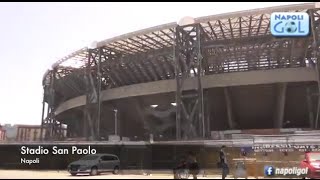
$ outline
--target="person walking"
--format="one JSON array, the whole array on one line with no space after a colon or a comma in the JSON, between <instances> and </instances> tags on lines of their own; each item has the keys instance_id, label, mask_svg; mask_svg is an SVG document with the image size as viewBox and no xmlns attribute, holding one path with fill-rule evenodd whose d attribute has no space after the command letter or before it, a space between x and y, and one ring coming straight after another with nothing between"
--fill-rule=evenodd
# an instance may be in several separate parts
<instances>
[{"instance_id":1,"label":"person walking","mask_svg":"<svg viewBox=\"0 0 320 180\"><path fill-rule=\"evenodd\" d=\"M196 158L196 156L193 152L189 152L188 164L190 172L190 173L193 177L193 179L197 179L197 176L199 173L200 168Z\"/></svg>"},{"instance_id":2,"label":"person walking","mask_svg":"<svg viewBox=\"0 0 320 180\"><path fill-rule=\"evenodd\" d=\"M223 145L220 150L219 159L220 157L220 162L222 170L222 179L225 179L229 173L229 167L227 161L227 159L225 151L225 146Z\"/></svg>"}]
</instances>

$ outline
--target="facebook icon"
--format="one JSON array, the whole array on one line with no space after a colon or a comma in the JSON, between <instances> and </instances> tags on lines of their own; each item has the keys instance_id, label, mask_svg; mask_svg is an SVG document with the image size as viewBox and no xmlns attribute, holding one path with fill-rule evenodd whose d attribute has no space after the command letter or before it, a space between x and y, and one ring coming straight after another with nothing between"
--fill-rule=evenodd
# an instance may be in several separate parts
<instances>
[{"instance_id":1,"label":"facebook icon","mask_svg":"<svg viewBox=\"0 0 320 180\"><path fill-rule=\"evenodd\" d=\"M267 176L274 176L275 172L275 168L271 166L265 166L264 170L264 174Z\"/></svg>"}]
</instances>

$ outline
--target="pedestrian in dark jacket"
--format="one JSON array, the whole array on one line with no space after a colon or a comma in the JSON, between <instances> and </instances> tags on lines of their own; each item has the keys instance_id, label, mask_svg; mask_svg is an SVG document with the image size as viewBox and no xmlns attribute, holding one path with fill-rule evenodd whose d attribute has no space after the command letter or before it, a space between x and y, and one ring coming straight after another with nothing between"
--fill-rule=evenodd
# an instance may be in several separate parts
<instances>
[{"instance_id":1,"label":"pedestrian in dark jacket","mask_svg":"<svg viewBox=\"0 0 320 180\"><path fill-rule=\"evenodd\" d=\"M222 146L220 150L219 156L221 168L222 168L222 179L225 179L229 173L229 168L227 160L227 157L225 151L225 146Z\"/></svg>"},{"instance_id":2,"label":"pedestrian in dark jacket","mask_svg":"<svg viewBox=\"0 0 320 180\"><path fill-rule=\"evenodd\" d=\"M195 155L193 152L189 152L188 166L189 166L190 173L193 177L193 179L197 179L197 175L199 174L200 168Z\"/></svg>"}]
</instances>

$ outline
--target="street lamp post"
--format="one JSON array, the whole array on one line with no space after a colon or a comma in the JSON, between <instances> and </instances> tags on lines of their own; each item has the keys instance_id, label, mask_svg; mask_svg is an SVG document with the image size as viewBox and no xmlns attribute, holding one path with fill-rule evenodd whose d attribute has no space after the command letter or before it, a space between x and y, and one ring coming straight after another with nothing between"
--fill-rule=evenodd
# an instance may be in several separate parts
<instances>
[{"instance_id":1,"label":"street lamp post","mask_svg":"<svg viewBox=\"0 0 320 180\"><path fill-rule=\"evenodd\" d=\"M115 114L114 113L115 119L115 135L118 135L118 122L117 115L118 111L119 110L115 109L113 110Z\"/></svg>"}]
</instances>

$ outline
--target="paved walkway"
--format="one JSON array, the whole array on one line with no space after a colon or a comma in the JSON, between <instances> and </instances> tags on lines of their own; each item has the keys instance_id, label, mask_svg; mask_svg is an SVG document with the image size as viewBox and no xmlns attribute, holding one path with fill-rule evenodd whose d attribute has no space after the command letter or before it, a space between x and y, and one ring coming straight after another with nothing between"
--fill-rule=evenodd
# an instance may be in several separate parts
<instances>
[{"instance_id":1,"label":"paved walkway","mask_svg":"<svg viewBox=\"0 0 320 180\"><path fill-rule=\"evenodd\" d=\"M19 178L24 179L44 179L48 178L55 179L78 179L82 177L85 179L173 179L173 175L167 174L153 174L149 176L141 175L117 175L109 174L107 173L96 176L81 175L75 176L71 176L68 172L64 171L39 171L17 170L0 170L0 179L15 179ZM221 179L221 176L216 176L210 175L206 177L199 176L198 179ZM226 179L233 179L230 177ZM191 177L188 179L192 179ZM248 179L252 179L254 178L250 178Z\"/></svg>"}]
</instances>

